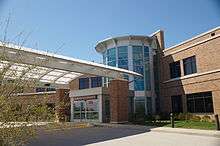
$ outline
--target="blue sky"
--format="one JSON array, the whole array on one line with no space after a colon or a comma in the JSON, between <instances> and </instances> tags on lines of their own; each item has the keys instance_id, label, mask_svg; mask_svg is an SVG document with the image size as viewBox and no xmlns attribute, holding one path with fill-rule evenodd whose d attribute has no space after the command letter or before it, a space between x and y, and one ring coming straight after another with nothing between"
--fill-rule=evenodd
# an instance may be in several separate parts
<instances>
[{"instance_id":1,"label":"blue sky","mask_svg":"<svg viewBox=\"0 0 220 146\"><path fill-rule=\"evenodd\" d=\"M94 48L97 42L111 36L131 34L144 35L149 35L159 29L165 30L165 39L166 47L168 47L192 37L220 25L220 0L135 0L0 0L0 21L4 23L5 19L10 16L10 23L7 36L11 41L20 32L24 32L24 36L30 34L24 46L37 48L41 50L46 50L60 54L82 59L99 62L101 62L101 55L97 53ZM0 36L2 39L3 33L3 25L1 25L1 30ZM18 41L18 39L14 39L14 41Z\"/></svg>"}]
</instances>

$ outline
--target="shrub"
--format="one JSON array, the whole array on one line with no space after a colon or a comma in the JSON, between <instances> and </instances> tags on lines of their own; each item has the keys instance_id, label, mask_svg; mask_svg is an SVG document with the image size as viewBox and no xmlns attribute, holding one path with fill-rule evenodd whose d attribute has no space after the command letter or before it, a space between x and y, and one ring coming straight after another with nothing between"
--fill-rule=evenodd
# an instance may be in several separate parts
<instances>
[{"instance_id":1,"label":"shrub","mask_svg":"<svg viewBox=\"0 0 220 146\"><path fill-rule=\"evenodd\" d=\"M211 116L206 115L202 117L201 121L207 122L211 122L212 121L210 117Z\"/></svg>"},{"instance_id":2,"label":"shrub","mask_svg":"<svg viewBox=\"0 0 220 146\"><path fill-rule=\"evenodd\" d=\"M191 119L189 120L196 121L201 121L201 117L199 116L193 115Z\"/></svg>"}]
</instances>

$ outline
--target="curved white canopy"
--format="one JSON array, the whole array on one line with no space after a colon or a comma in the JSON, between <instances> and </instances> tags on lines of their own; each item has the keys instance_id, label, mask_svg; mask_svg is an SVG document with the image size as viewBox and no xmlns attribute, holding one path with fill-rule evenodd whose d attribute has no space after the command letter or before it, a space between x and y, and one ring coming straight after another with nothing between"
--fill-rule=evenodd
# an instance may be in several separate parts
<instances>
[{"instance_id":1,"label":"curved white canopy","mask_svg":"<svg viewBox=\"0 0 220 146\"><path fill-rule=\"evenodd\" d=\"M23 74L23 78L27 79L31 78L32 79L37 79L42 82L54 83L57 84L67 84L74 79L84 74L88 74L98 76L102 76L116 78L122 78L123 74L127 74L132 75L141 76L140 74L127 70L109 66L92 62L87 61L50 53L43 51L35 50L18 46L12 44L8 44L0 43L0 70L8 66L8 70L4 77L11 78L19 78Z\"/></svg>"}]
</instances>

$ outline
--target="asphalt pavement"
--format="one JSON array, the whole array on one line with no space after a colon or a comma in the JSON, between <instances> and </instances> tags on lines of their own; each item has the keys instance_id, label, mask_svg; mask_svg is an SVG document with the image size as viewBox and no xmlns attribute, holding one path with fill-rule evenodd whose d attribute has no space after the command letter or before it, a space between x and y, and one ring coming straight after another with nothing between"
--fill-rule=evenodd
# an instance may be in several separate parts
<instances>
[{"instance_id":1,"label":"asphalt pavement","mask_svg":"<svg viewBox=\"0 0 220 146\"><path fill-rule=\"evenodd\" d=\"M78 128L70 129L62 131L62 130L46 132L40 132L37 138L29 141L28 146L76 146L84 145L96 146L110 146L114 145L121 146L146 146L144 145L151 146L208 146L220 146L220 138L216 137L207 136L201 135L196 135L180 133L170 133L155 131L145 128L139 127L141 128L131 128L123 126L114 127L100 127Z\"/></svg>"}]
</instances>

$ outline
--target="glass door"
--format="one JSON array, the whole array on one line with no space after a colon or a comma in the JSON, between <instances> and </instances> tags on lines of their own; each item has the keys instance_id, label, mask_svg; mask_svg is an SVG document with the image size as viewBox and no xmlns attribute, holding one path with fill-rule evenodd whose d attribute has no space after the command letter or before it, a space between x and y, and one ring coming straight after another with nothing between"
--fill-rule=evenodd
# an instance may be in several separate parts
<instances>
[{"instance_id":1,"label":"glass door","mask_svg":"<svg viewBox=\"0 0 220 146\"><path fill-rule=\"evenodd\" d=\"M73 112L74 116L72 117L74 117L74 121L84 121L88 120L93 121L97 121L99 118L99 104L98 99L91 99L89 100L84 100L74 101Z\"/></svg>"},{"instance_id":2,"label":"glass door","mask_svg":"<svg viewBox=\"0 0 220 146\"><path fill-rule=\"evenodd\" d=\"M86 111L85 112L86 108L86 104L85 101L81 100L82 101L74 101L74 120L79 121L84 121L86 118L86 113L85 115Z\"/></svg>"}]
</instances>

